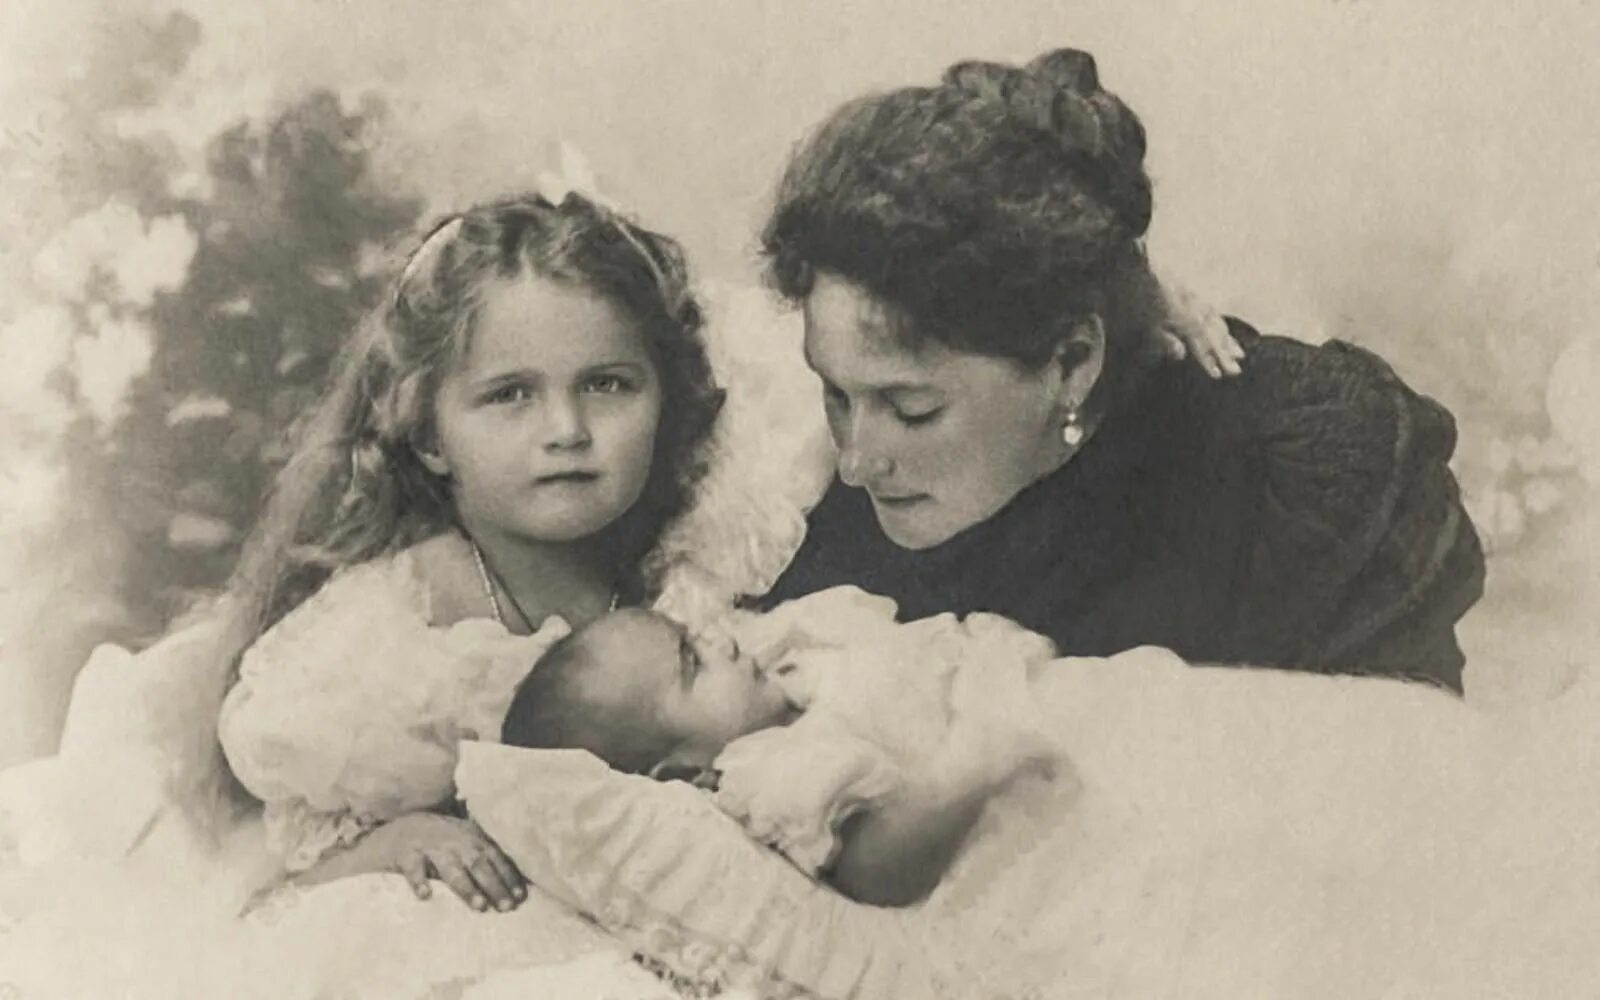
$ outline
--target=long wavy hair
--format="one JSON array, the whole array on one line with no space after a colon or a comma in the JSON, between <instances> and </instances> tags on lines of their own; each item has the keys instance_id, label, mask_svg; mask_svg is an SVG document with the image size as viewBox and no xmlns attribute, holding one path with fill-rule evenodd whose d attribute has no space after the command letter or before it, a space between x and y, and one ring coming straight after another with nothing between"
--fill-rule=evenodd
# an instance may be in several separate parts
<instances>
[{"instance_id":1,"label":"long wavy hair","mask_svg":"<svg viewBox=\"0 0 1600 1000\"><path fill-rule=\"evenodd\" d=\"M584 288L614 304L637 323L661 379L663 399L650 470L639 500L594 539L628 600L644 600L655 586L639 566L670 520L685 509L706 465L703 450L722 402L701 335L702 317L678 243L574 192L557 204L540 195L520 195L486 203L436 222L418 242L383 302L367 317L338 358L322 400L293 431L293 449L214 612L223 616L219 653L232 681L244 650L339 569L402 549L453 526L457 521L448 484L422 464L416 448L432 439L435 397L443 377L467 351L489 282L531 275Z\"/></svg>"}]
</instances>

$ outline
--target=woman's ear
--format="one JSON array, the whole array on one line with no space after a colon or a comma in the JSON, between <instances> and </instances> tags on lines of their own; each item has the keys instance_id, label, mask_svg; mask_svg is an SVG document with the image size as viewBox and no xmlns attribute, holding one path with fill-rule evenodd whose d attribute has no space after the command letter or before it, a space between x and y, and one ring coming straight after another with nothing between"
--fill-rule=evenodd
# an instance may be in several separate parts
<instances>
[{"instance_id":1,"label":"woman's ear","mask_svg":"<svg viewBox=\"0 0 1600 1000\"><path fill-rule=\"evenodd\" d=\"M1080 410L1102 375L1106 351L1106 336L1103 322L1097 313L1092 313L1075 323L1066 337L1057 345L1052 362L1061 376L1057 388L1057 402L1065 412Z\"/></svg>"}]
</instances>

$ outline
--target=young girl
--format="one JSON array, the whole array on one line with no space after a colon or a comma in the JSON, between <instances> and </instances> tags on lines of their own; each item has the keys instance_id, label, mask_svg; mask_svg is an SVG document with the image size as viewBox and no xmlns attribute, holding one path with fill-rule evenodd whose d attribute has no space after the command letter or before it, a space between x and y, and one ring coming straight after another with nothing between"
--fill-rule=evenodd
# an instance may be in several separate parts
<instances>
[{"instance_id":1,"label":"young girl","mask_svg":"<svg viewBox=\"0 0 1600 1000\"><path fill-rule=\"evenodd\" d=\"M537 194L489 202L437 224L410 257L389 299L347 350L319 410L312 415L229 589L233 649L243 649L237 681L220 710L219 738L234 776L264 804L268 840L297 882L312 883L363 872L399 871L424 898L431 878L441 879L476 909L510 909L526 895L520 874L473 824L451 813L456 742L496 730L517 683L551 643L609 610L649 599L654 585L639 567L669 521L686 506L720 402L701 336L701 316L678 244L575 192L556 202Z\"/></svg>"}]
</instances>

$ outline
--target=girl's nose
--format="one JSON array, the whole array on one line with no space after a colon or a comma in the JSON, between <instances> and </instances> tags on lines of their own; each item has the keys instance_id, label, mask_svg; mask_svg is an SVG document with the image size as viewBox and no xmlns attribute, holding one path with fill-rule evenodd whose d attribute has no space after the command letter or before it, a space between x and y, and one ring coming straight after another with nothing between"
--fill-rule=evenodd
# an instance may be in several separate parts
<instances>
[{"instance_id":1,"label":"girl's nose","mask_svg":"<svg viewBox=\"0 0 1600 1000\"><path fill-rule=\"evenodd\" d=\"M581 406L576 399L559 397L551 400L546 409L546 422L545 447L549 450L568 450L585 447L591 442L591 436Z\"/></svg>"}]
</instances>

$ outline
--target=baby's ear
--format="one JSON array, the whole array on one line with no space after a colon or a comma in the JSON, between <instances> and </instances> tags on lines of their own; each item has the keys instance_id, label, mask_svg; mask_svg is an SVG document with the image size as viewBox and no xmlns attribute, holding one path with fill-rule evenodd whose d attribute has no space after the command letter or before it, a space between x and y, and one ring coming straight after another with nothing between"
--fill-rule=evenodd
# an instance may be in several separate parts
<instances>
[{"instance_id":1,"label":"baby's ear","mask_svg":"<svg viewBox=\"0 0 1600 1000\"><path fill-rule=\"evenodd\" d=\"M705 772L711 771L715 754L690 746L679 746L649 770L648 775L657 781L683 781L698 784L700 776Z\"/></svg>"},{"instance_id":2,"label":"baby's ear","mask_svg":"<svg viewBox=\"0 0 1600 1000\"><path fill-rule=\"evenodd\" d=\"M680 781L708 790L716 790L720 777L720 772L707 764L668 759L659 763L650 770L649 775L652 779L663 782Z\"/></svg>"}]
</instances>

